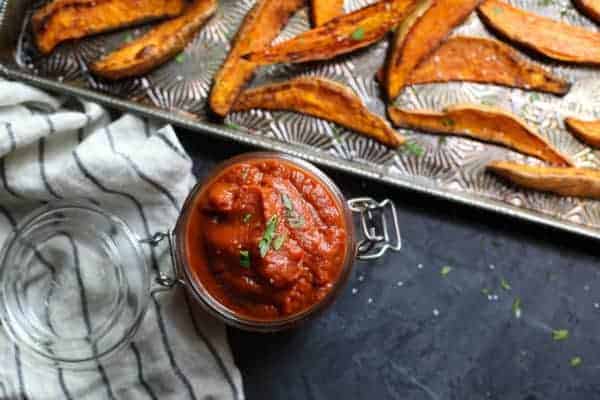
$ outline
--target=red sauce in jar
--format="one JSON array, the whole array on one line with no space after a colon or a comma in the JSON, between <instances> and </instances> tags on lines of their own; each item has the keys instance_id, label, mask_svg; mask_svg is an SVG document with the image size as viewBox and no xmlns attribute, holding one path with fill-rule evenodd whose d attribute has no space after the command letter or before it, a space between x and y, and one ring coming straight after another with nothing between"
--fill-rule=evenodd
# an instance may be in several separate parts
<instances>
[{"instance_id":1,"label":"red sauce in jar","mask_svg":"<svg viewBox=\"0 0 600 400\"><path fill-rule=\"evenodd\" d=\"M302 312L324 299L339 279L346 255L348 235L342 205L322 181L307 171L291 163L274 159L259 159L235 164L228 167L209 182L195 198L187 221L185 237L188 261L192 274L215 299L238 315L255 319L273 320Z\"/></svg>"}]
</instances>

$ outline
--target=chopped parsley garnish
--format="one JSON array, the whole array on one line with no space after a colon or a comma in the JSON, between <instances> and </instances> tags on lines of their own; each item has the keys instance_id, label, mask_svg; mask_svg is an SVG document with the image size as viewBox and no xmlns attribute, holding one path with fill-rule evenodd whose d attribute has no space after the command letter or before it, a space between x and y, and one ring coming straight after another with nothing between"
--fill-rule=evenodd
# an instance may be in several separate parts
<instances>
[{"instance_id":1,"label":"chopped parsley garnish","mask_svg":"<svg viewBox=\"0 0 600 400\"><path fill-rule=\"evenodd\" d=\"M493 8L493 10L494 14L498 15L503 13L503 9L500 7L497 6Z\"/></svg>"},{"instance_id":2,"label":"chopped parsley garnish","mask_svg":"<svg viewBox=\"0 0 600 400\"><path fill-rule=\"evenodd\" d=\"M245 181L247 177L250 170L249 167L244 167L241 172L241 176L243 181Z\"/></svg>"},{"instance_id":3,"label":"chopped parsley garnish","mask_svg":"<svg viewBox=\"0 0 600 400\"><path fill-rule=\"evenodd\" d=\"M453 270L453 268L449 266L443 266L440 272L441 276L445 277L446 276Z\"/></svg>"},{"instance_id":4,"label":"chopped parsley garnish","mask_svg":"<svg viewBox=\"0 0 600 400\"><path fill-rule=\"evenodd\" d=\"M530 102L532 102L539 101L540 99L540 95L536 93L534 93L529 96Z\"/></svg>"},{"instance_id":5,"label":"chopped parsley garnish","mask_svg":"<svg viewBox=\"0 0 600 400\"><path fill-rule=\"evenodd\" d=\"M522 314L521 301L520 297L516 297L513 302L512 306L512 310L515 317L518 319L520 318Z\"/></svg>"},{"instance_id":6,"label":"chopped parsley garnish","mask_svg":"<svg viewBox=\"0 0 600 400\"><path fill-rule=\"evenodd\" d=\"M560 341L567 340L569 337L569 331L565 329L561 329L557 330L553 330L552 333L552 337L554 341Z\"/></svg>"},{"instance_id":7,"label":"chopped parsley garnish","mask_svg":"<svg viewBox=\"0 0 600 400\"><path fill-rule=\"evenodd\" d=\"M286 212L290 213L294 212L294 209L293 204L290 198L286 194L282 194L281 196L282 202L286 210Z\"/></svg>"},{"instance_id":8,"label":"chopped parsley garnish","mask_svg":"<svg viewBox=\"0 0 600 400\"><path fill-rule=\"evenodd\" d=\"M271 246L278 223L278 215L273 215L268 221L262 238L258 244L260 255L264 258L268 252Z\"/></svg>"},{"instance_id":9,"label":"chopped parsley garnish","mask_svg":"<svg viewBox=\"0 0 600 400\"><path fill-rule=\"evenodd\" d=\"M332 132L333 134L334 140L338 141L341 140L341 135L344 130L343 128L333 125L331 125Z\"/></svg>"},{"instance_id":10,"label":"chopped parsley garnish","mask_svg":"<svg viewBox=\"0 0 600 400\"><path fill-rule=\"evenodd\" d=\"M129 42L133 41L134 37L133 34L130 33L129 32L125 38L125 42Z\"/></svg>"},{"instance_id":11,"label":"chopped parsley garnish","mask_svg":"<svg viewBox=\"0 0 600 400\"><path fill-rule=\"evenodd\" d=\"M251 263L249 251L247 250L240 250L240 266L246 268L250 268Z\"/></svg>"},{"instance_id":12,"label":"chopped parsley garnish","mask_svg":"<svg viewBox=\"0 0 600 400\"><path fill-rule=\"evenodd\" d=\"M453 119L449 118L443 118L441 122L445 127L449 127L450 128L454 126L455 125L455 121Z\"/></svg>"},{"instance_id":13,"label":"chopped parsley garnish","mask_svg":"<svg viewBox=\"0 0 600 400\"><path fill-rule=\"evenodd\" d=\"M539 6L548 6L552 4L552 0L540 0L538 3Z\"/></svg>"},{"instance_id":14,"label":"chopped parsley garnish","mask_svg":"<svg viewBox=\"0 0 600 400\"><path fill-rule=\"evenodd\" d=\"M352 39L357 41L360 40L364 39L365 33L365 32L364 28L360 27L359 26L351 35Z\"/></svg>"},{"instance_id":15,"label":"chopped parsley garnish","mask_svg":"<svg viewBox=\"0 0 600 400\"><path fill-rule=\"evenodd\" d=\"M418 143L412 142L406 142L404 146L405 149L409 152L417 156L421 156L424 154L425 150Z\"/></svg>"},{"instance_id":16,"label":"chopped parsley garnish","mask_svg":"<svg viewBox=\"0 0 600 400\"><path fill-rule=\"evenodd\" d=\"M511 290L512 288L511 286L506 279L502 278L500 284L502 289L506 290L507 291Z\"/></svg>"},{"instance_id":17,"label":"chopped parsley garnish","mask_svg":"<svg viewBox=\"0 0 600 400\"><path fill-rule=\"evenodd\" d=\"M242 129L243 128L239 125L234 123L227 123L225 124L228 128L238 130Z\"/></svg>"},{"instance_id":18,"label":"chopped parsley garnish","mask_svg":"<svg viewBox=\"0 0 600 400\"><path fill-rule=\"evenodd\" d=\"M438 139L438 144L439 146L443 146L446 142L447 141L447 137L445 136L439 136Z\"/></svg>"},{"instance_id":19,"label":"chopped parsley garnish","mask_svg":"<svg viewBox=\"0 0 600 400\"><path fill-rule=\"evenodd\" d=\"M283 244L287 238L288 237L284 234L285 235L279 235L273 240L273 244L272 246L275 251L280 250L283 245Z\"/></svg>"},{"instance_id":20,"label":"chopped parsley garnish","mask_svg":"<svg viewBox=\"0 0 600 400\"><path fill-rule=\"evenodd\" d=\"M250 213L248 213L243 216L243 223L248 224L252 218L252 214Z\"/></svg>"},{"instance_id":21,"label":"chopped parsley garnish","mask_svg":"<svg viewBox=\"0 0 600 400\"><path fill-rule=\"evenodd\" d=\"M281 194L281 198L285 209L285 215L289 225L293 228L296 229L303 227L305 223L304 217L297 213L291 200L286 194Z\"/></svg>"},{"instance_id":22,"label":"chopped parsley garnish","mask_svg":"<svg viewBox=\"0 0 600 400\"><path fill-rule=\"evenodd\" d=\"M293 218L288 219L289 224L292 228L297 229L304 227L305 223L305 222L304 218L300 215L298 215Z\"/></svg>"},{"instance_id":23,"label":"chopped parsley garnish","mask_svg":"<svg viewBox=\"0 0 600 400\"><path fill-rule=\"evenodd\" d=\"M175 59L176 62L180 64L182 64L185 60L185 55L184 53L180 53Z\"/></svg>"},{"instance_id":24,"label":"chopped parsley garnish","mask_svg":"<svg viewBox=\"0 0 600 400\"><path fill-rule=\"evenodd\" d=\"M577 367L581 365L583 360L582 359L582 358L578 356L576 357L571 358L570 362L570 366L573 367Z\"/></svg>"}]
</instances>

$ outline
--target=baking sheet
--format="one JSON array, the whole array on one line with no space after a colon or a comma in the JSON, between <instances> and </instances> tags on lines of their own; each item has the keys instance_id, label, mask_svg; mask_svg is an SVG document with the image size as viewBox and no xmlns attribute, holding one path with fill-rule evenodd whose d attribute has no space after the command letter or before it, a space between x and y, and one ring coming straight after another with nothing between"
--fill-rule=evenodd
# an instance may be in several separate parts
<instances>
[{"instance_id":1,"label":"baking sheet","mask_svg":"<svg viewBox=\"0 0 600 400\"><path fill-rule=\"evenodd\" d=\"M600 239L600 202L563 197L518 189L484 172L484 166L491 160L511 159L534 163L539 161L497 146L457 137L443 137L406 130L400 131L425 151L419 156L405 149L391 150L371 140L323 120L287 112L252 111L232 114L222 123L209 118L206 108L206 99L215 73L227 54L229 43L244 16L255 2L250 0L221 0L217 13L177 59L143 77L113 83L94 78L87 70L87 64L122 43L143 33L147 26L62 44L49 56L40 55L33 45L29 22L32 11L45 2L39 1L0 0L0 71L9 78L20 79L45 88L80 96L123 109L162 119L192 130L302 157L314 162L391 184ZM600 70L533 59L572 83L572 90L562 98L547 94L472 83L433 84L413 86L404 91L395 104L406 108L439 110L449 105L466 102L499 106L518 115L530 123L579 166L598 167L600 163L599 153L582 144L566 131L562 122L563 117L600 118ZM385 105L374 77L385 57L387 41L383 41L367 49L329 62L265 67L259 71L252 85L283 80L300 75L323 76L343 83L355 90L372 111L384 115ZM510 3L522 8L592 30L597 30L596 26L574 8L569 0L519 0ZM290 37L309 28L307 9L295 15L277 41ZM492 37L474 14L452 34ZM346 9L350 11L373 2L364 0L346 0Z\"/></svg>"}]
</instances>

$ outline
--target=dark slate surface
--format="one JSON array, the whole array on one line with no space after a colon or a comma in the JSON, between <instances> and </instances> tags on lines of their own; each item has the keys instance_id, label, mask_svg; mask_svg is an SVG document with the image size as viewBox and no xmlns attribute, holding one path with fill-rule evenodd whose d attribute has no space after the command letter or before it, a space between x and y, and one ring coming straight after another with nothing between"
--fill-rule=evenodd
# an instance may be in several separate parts
<instances>
[{"instance_id":1,"label":"dark slate surface","mask_svg":"<svg viewBox=\"0 0 600 400\"><path fill-rule=\"evenodd\" d=\"M347 287L333 306L317 319L291 332L263 335L230 330L229 335L236 360L242 372L248 399L424 399L581 400L600 399L600 284L599 243L548 229L340 174L328 171L347 196L369 195L379 199L390 196L399 208L405 249L375 264L357 263ZM179 136L195 161L196 172L201 178L219 161L251 149L187 133ZM570 338L559 342L552 339L552 329L569 329ZM511 306L517 297L521 299L522 316L517 320ZM572 357L581 357L582 363L577 368L570 365ZM452 271L444 278L439 270L449 265ZM510 291L501 287L502 278L511 286Z\"/></svg>"}]
</instances>

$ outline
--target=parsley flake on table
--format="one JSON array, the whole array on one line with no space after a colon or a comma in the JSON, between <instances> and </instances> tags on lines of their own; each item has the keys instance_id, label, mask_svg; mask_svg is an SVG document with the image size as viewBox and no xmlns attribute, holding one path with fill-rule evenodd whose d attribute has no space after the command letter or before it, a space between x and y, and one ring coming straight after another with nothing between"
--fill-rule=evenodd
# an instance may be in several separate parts
<instances>
[{"instance_id":1,"label":"parsley flake on table","mask_svg":"<svg viewBox=\"0 0 600 400\"><path fill-rule=\"evenodd\" d=\"M514 315L517 319L521 318L522 313L521 302L521 301L520 297L516 297L513 302L512 306L512 310Z\"/></svg>"},{"instance_id":2,"label":"parsley flake on table","mask_svg":"<svg viewBox=\"0 0 600 400\"><path fill-rule=\"evenodd\" d=\"M250 268L251 263L250 259L250 255L248 250L240 250L240 266L246 268Z\"/></svg>"},{"instance_id":3,"label":"parsley flake on table","mask_svg":"<svg viewBox=\"0 0 600 400\"><path fill-rule=\"evenodd\" d=\"M360 27L359 26L351 35L352 39L357 41L360 40L364 39L365 33L365 32L364 28Z\"/></svg>"},{"instance_id":4,"label":"parsley flake on table","mask_svg":"<svg viewBox=\"0 0 600 400\"><path fill-rule=\"evenodd\" d=\"M250 213L248 213L243 216L243 222L244 224L248 224L252 218L252 214Z\"/></svg>"},{"instance_id":5,"label":"parsley flake on table","mask_svg":"<svg viewBox=\"0 0 600 400\"><path fill-rule=\"evenodd\" d=\"M487 288L483 288L481 291L482 294L486 296L490 294L490 290Z\"/></svg>"},{"instance_id":6,"label":"parsley flake on table","mask_svg":"<svg viewBox=\"0 0 600 400\"><path fill-rule=\"evenodd\" d=\"M565 329L560 329L556 330L553 330L552 333L552 337L554 341L560 341L567 340L569 337L569 331Z\"/></svg>"},{"instance_id":7,"label":"parsley flake on table","mask_svg":"<svg viewBox=\"0 0 600 400\"><path fill-rule=\"evenodd\" d=\"M511 286L506 279L502 278L500 282L501 288L507 291L509 291L513 288Z\"/></svg>"},{"instance_id":8,"label":"parsley flake on table","mask_svg":"<svg viewBox=\"0 0 600 400\"><path fill-rule=\"evenodd\" d=\"M583 361L581 357L577 356L572 358L571 358L570 362L570 366L573 367L579 367L582 363Z\"/></svg>"},{"instance_id":9,"label":"parsley flake on table","mask_svg":"<svg viewBox=\"0 0 600 400\"><path fill-rule=\"evenodd\" d=\"M453 269L452 267L448 266L443 266L440 272L441 276L446 277Z\"/></svg>"},{"instance_id":10,"label":"parsley flake on table","mask_svg":"<svg viewBox=\"0 0 600 400\"><path fill-rule=\"evenodd\" d=\"M278 223L278 215L273 215L267 222L265 230L261 239L258 245L259 249L260 255L264 258L268 252L271 246Z\"/></svg>"},{"instance_id":11,"label":"parsley flake on table","mask_svg":"<svg viewBox=\"0 0 600 400\"><path fill-rule=\"evenodd\" d=\"M176 62L180 64L182 64L185 60L185 55L184 53L180 53L175 59Z\"/></svg>"}]
</instances>

